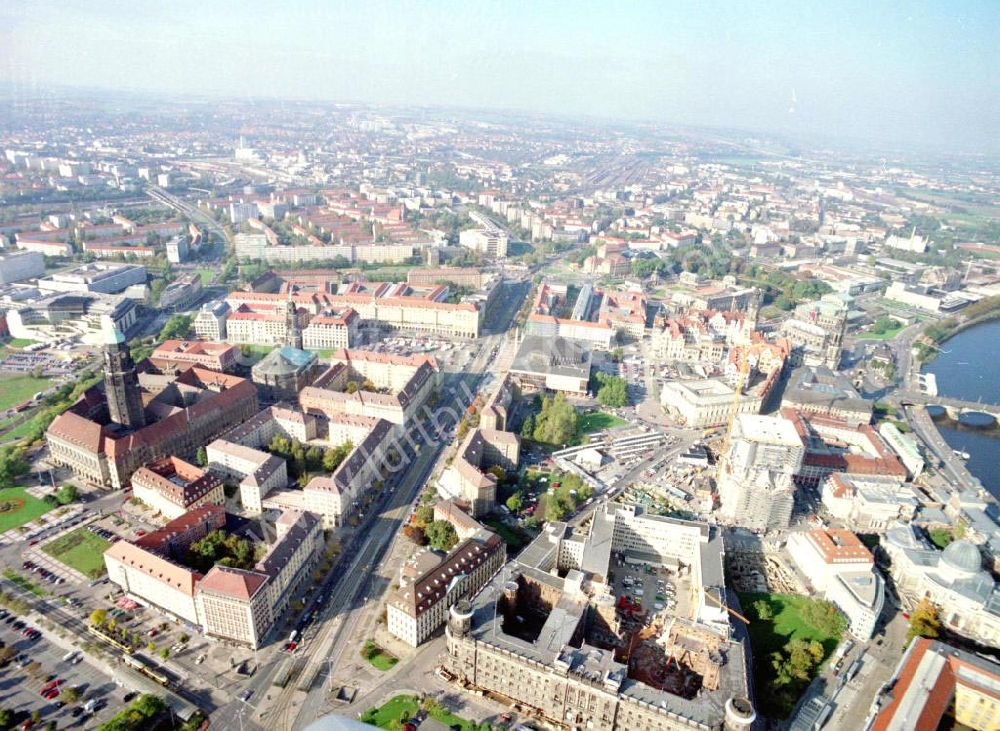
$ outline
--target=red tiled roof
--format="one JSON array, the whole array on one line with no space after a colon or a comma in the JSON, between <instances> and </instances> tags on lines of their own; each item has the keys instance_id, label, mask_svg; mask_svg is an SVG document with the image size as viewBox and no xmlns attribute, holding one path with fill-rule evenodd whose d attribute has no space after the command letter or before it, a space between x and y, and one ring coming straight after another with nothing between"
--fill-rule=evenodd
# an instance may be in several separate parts
<instances>
[{"instance_id":1,"label":"red tiled roof","mask_svg":"<svg viewBox=\"0 0 1000 731\"><path fill-rule=\"evenodd\" d=\"M203 577L198 586L198 590L231 597L244 601L249 601L261 588L267 581L269 577L263 574L244 570L216 565Z\"/></svg>"}]
</instances>

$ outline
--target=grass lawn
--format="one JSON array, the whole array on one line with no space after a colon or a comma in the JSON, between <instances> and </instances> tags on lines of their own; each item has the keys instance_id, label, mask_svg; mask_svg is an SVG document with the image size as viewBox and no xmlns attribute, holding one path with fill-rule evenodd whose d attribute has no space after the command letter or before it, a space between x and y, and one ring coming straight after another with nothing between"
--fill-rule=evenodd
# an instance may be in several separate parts
<instances>
[{"instance_id":1,"label":"grass lawn","mask_svg":"<svg viewBox=\"0 0 1000 731\"><path fill-rule=\"evenodd\" d=\"M46 390L50 385L52 380L43 378L34 378L29 375L0 376L0 411L4 410L22 403L30 399L37 393Z\"/></svg>"},{"instance_id":2,"label":"grass lawn","mask_svg":"<svg viewBox=\"0 0 1000 731\"><path fill-rule=\"evenodd\" d=\"M484 724L480 725L460 717L448 711L442 707L433 707L429 712L430 716L451 729L458 728L462 731L478 731L482 729L490 729L489 724Z\"/></svg>"},{"instance_id":3,"label":"grass lawn","mask_svg":"<svg viewBox=\"0 0 1000 731\"><path fill-rule=\"evenodd\" d=\"M946 528L936 528L928 531L928 535L932 543L940 550L944 550L954 539L952 531Z\"/></svg>"},{"instance_id":4,"label":"grass lawn","mask_svg":"<svg viewBox=\"0 0 1000 731\"><path fill-rule=\"evenodd\" d=\"M28 339L22 338L11 338L7 341L6 345L13 348L24 348L28 346L33 345L36 341Z\"/></svg>"},{"instance_id":5,"label":"grass lawn","mask_svg":"<svg viewBox=\"0 0 1000 731\"><path fill-rule=\"evenodd\" d=\"M482 521L495 531L507 545L509 549L517 550L524 546L527 541L525 537L498 518L489 518Z\"/></svg>"},{"instance_id":6,"label":"grass lawn","mask_svg":"<svg viewBox=\"0 0 1000 731\"><path fill-rule=\"evenodd\" d=\"M42 550L50 556L90 578L95 579L101 576L105 570L103 555L104 551L111 546L110 542L81 527L43 546Z\"/></svg>"},{"instance_id":7,"label":"grass lawn","mask_svg":"<svg viewBox=\"0 0 1000 731\"><path fill-rule=\"evenodd\" d=\"M29 522L48 512L52 508L46 503L28 494L24 487L11 487L0 490L0 533L4 532Z\"/></svg>"},{"instance_id":8,"label":"grass lawn","mask_svg":"<svg viewBox=\"0 0 1000 731\"><path fill-rule=\"evenodd\" d=\"M18 573L10 569L3 569L3 576L24 590L35 594L39 596L46 596L48 592L25 577Z\"/></svg>"},{"instance_id":9,"label":"grass lawn","mask_svg":"<svg viewBox=\"0 0 1000 731\"><path fill-rule=\"evenodd\" d=\"M201 279L201 282L203 286L210 284L213 277L216 273L214 269L200 268L196 270Z\"/></svg>"},{"instance_id":10,"label":"grass lawn","mask_svg":"<svg viewBox=\"0 0 1000 731\"><path fill-rule=\"evenodd\" d=\"M881 333L877 333L869 331L860 333L856 336L856 339L861 340L869 340L873 341L888 340L894 339L899 332L904 328L901 324L900 326L891 330Z\"/></svg>"},{"instance_id":11,"label":"grass lawn","mask_svg":"<svg viewBox=\"0 0 1000 731\"><path fill-rule=\"evenodd\" d=\"M34 417L28 419L9 431L4 436L4 441L11 441L23 438L25 437L34 431L36 424L36 418Z\"/></svg>"},{"instance_id":12,"label":"grass lawn","mask_svg":"<svg viewBox=\"0 0 1000 731\"><path fill-rule=\"evenodd\" d=\"M416 696L408 695L398 695L388 701L380 707L367 709L360 717L361 722L391 731L398 731L402 726L404 713L407 719L414 717L420 709L420 704ZM430 702L427 710L430 717L450 728L456 728L462 731L488 731L492 728L487 724L477 724L460 717L454 714L435 702Z\"/></svg>"},{"instance_id":13,"label":"grass lawn","mask_svg":"<svg viewBox=\"0 0 1000 731\"><path fill-rule=\"evenodd\" d=\"M400 695L391 699L381 706L376 708L370 708L359 717L362 722L390 731L397 731L401 728L403 713L407 714L407 718L412 718L419 709L419 703L416 696L406 695Z\"/></svg>"},{"instance_id":14,"label":"grass lawn","mask_svg":"<svg viewBox=\"0 0 1000 731\"><path fill-rule=\"evenodd\" d=\"M802 682L782 687L774 685L775 673L771 663L771 654L780 651L793 639L818 640L824 647L824 661L832 654L842 637L845 624L842 616L838 614L839 621L822 622L810 617L811 613L822 607L824 603L804 596L782 594L740 593L739 597L744 613L751 621L748 627L753 655L757 687L757 696L762 714L775 719L786 719L807 683ZM771 619L760 619L755 603L762 600L767 604L771 613Z\"/></svg>"},{"instance_id":15,"label":"grass lawn","mask_svg":"<svg viewBox=\"0 0 1000 731\"><path fill-rule=\"evenodd\" d=\"M396 657L379 647L373 641L367 640L362 648L360 654L373 666L377 669L383 672L387 671L393 667L399 661Z\"/></svg>"},{"instance_id":16,"label":"grass lawn","mask_svg":"<svg viewBox=\"0 0 1000 731\"><path fill-rule=\"evenodd\" d=\"M579 434L586 434L625 424L626 421L610 414L598 411L592 412L580 415L577 422L577 430Z\"/></svg>"}]
</instances>

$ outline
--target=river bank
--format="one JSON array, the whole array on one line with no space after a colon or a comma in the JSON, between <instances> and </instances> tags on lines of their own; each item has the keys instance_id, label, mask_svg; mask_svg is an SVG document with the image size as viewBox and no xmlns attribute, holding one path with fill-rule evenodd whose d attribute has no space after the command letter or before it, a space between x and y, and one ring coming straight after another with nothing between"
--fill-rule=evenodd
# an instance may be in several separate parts
<instances>
[{"instance_id":1,"label":"river bank","mask_svg":"<svg viewBox=\"0 0 1000 731\"><path fill-rule=\"evenodd\" d=\"M919 363L926 364L934 360L946 343L965 331L986 323L1000 319L1000 297L991 297L968 306L963 313L961 319L951 318L929 324L922 333L925 339L930 341L933 345L918 340L914 345Z\"/></svg>"},{"instance_id":2,"label":"river bank","mask_svg":"<svg viewBox=\"0 0 1000 731\"><path fill-rule=\"evenodd\" d=\"M1000 337L1000 319L991 317L965 326L941 344L935 357L921 367L923 372L934 374L937 381L938 393L943 396L994 404L1000 403ZM941 408L939 413L931 406L929 411L943 440L951 449L970 455L964 465L995 498L1000 499L1000 472L994 468L1000 461L1000 427L995 423L984 428L970 425L948 418Z\"/></svg>"}]
</instances>

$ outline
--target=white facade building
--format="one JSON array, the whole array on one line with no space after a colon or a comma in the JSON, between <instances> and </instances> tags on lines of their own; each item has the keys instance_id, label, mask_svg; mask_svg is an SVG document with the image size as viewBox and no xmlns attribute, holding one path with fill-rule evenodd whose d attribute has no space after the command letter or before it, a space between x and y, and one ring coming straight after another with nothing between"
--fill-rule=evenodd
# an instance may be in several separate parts
<instances>
[{"instance_id":1,"label":"white facade building","mask_svg":"<svg viewBox=\"0 0 1000 731\"><path fill-rule=\"evenodd\" d=\"M817 591L822 593L844 613L848 620L850 632L862 641L872 637L884 603L884 582L874 567L874 560L870 552L853 532L845 530L811 530L793 533L788 539L788 552L795 564Z\"/></svg>"}]
</instances>

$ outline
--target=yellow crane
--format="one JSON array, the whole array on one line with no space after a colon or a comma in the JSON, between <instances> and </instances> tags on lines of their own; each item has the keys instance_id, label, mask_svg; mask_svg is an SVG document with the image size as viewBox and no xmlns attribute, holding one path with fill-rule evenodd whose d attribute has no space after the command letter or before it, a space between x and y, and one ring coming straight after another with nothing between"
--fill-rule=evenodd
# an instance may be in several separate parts
<instances>
[{"instance_id":1,"label":"yellow crane","mask_svg":"<svg viewBox=\"0 0 1000 731\"><path fill-rule=\"evenodd\" d=\"M750 620L741 614L732 609L725 604L714 597L708 590L702 587L704 594L714 603L742 621L746 625L750 625Z\"/></svg>"},{"instance_id":2,"label":"yellow crane","mask_svg":"<svg viewBox=\"0 0 1000 731\"><path fill-rule=\"evenodd\" d=\"M738 358L738 369L733 398L729 412L726 432L722 450L724 456L728 451L736 418L738 414L742 391L746 383L749 372L750 362L747 344L740 347Z\"/></svg>"}]
</instances>

